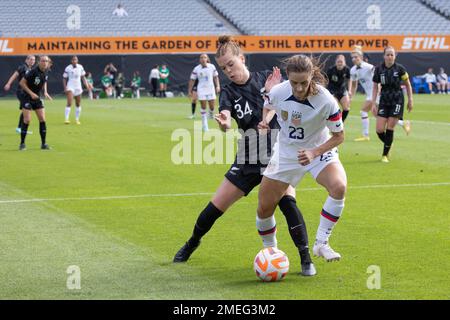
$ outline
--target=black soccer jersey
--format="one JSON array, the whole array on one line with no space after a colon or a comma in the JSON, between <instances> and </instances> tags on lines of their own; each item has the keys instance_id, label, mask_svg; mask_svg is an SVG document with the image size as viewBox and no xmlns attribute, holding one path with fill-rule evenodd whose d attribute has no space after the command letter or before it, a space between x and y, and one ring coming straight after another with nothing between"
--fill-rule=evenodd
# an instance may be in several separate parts
<instances>
[{"instance_id":1,"label":"black soccer jersey","mask_svg":"<svg viewBox=\"0 0 450 320\"><path fill-rule=\"evenodd\" d=\"M20 64L22 65L18 66L17 70L16 70L19 76L18 77L17 79L19 83L23 77L31 70L28 66L27 64ZM22 91L22 89L20 85L18 85L17 89L17 93L23 92Z\"/></svg>"},{"instance_id":2,"label":"black soccer jersey","mask_svg":"<svg viewBox=\"0 0 450 320\"><path fill-rule=\"evenodd\" d=\"M383 62L380 65L376 67L373 78L373 82L381 84L380 104L396 104L403 103L403 92L401 86L401 81L408 81L408 74L405 68L401 64L395 63L388 69Z\"/></svg>"},{"instance_id":3,"label":"black soccer jersey","mask_svg":"<svg viewBox=\"0 0 450 320\"><path fill-rule=\"evenodd\" d=\"M329 80L328 84L328 88L332 93L340 91L344 91L347 89L347 85L348 81L350 78L350 68L346 66L341 70L338 70L336 66L333 66L327 70L327 75Z\"/></svg>"},{"instance_id":4,"label":"black soccer jersey","mask_svg":"<svg viewBox=\"0 0 450 320\"><path fill-rule=\"evenodd\" d=\"M35 66L37 67L32 68L29 72L25 74L24 78L26 79L27 83L27 85L30 89L32 91L36 94L39 95L41 90L45 83L48 79L48 72L46 71L44 72L40 70L39 66ZM28 95L25 91L23 92L27 95Z\"/></svg>"},{"instance_id":5,"label":"black soccer jersey","mask_svg":"<svg viewBox=\"0 0 450 320\"><path fill-rule=\"evenodd\" d=\"M264 86L267 78L271 71L251 72L248 80L244 85L239 85L233 82L224 86L220 93L219 104L219 111L227 110L230 111L232 118L238 123L238 128L242 130L246 133L255 133L258 137L258 131L257 126L262 120L264 102L260 91ZM238 146L238 158L242 151L245 145L245 164L254 163L253 159L255 159L256 155L260 155L259 149L251 142L252 138L246 137L245 142L241 140ZM279 128L275 115L269 125L273 129ZM267 164L267 159L261 160L258 156L257 164L258 168L262 164ZM271 141L269 140L267 146L267 155L270 156L271 150ZM241 165L244 163L238 163Z\"/></svg>"}]
</instances>

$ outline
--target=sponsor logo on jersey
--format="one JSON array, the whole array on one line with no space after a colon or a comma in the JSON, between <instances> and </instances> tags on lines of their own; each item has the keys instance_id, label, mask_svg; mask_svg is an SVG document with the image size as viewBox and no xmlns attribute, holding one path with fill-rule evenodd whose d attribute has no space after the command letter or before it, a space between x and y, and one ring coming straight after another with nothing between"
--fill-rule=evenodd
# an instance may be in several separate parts
<instances>
[{"instance_id":1,"label":"sponsor logo on jersey","mask_svg":"<svg viewBox=\"0 0 450 320\"><path fill-rule=\"evenodd\" d=\"M282 110L281 111L281 118L285 121L289 120L288 119L288 111Z\"/></svg>"},{"instance_id":2,"label":"sponsor logo on jersey","mask_svg":"<svg viewBox=\"0 0 450 320\"><path fill-rule=\"evenodd\" d=\"M36 77L34 81L35 86L36 85L40 85L39 84L41 81L39 77Z\"/></svg>"}]
</instances>

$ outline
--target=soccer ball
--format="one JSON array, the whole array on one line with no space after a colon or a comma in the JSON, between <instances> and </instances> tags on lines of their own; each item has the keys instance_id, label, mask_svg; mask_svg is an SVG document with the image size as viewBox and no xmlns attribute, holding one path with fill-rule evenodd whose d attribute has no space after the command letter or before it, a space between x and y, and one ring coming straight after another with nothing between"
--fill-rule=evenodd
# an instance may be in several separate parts
<instances>
[{"instance_id":1,"label":"soccer ball","mask_svg":"<svg viewBox=\"0 0 450 320\"><path fill-rule=\"evenodd\" d=\"M289 261L287 255L282 251L278 249L273 247L269 247L261 250L256 256L254 260L254 270L258 278L265 282L279 281L279 280L283 279L288 272L289 268Z\"/></svg>"}]
</instances>

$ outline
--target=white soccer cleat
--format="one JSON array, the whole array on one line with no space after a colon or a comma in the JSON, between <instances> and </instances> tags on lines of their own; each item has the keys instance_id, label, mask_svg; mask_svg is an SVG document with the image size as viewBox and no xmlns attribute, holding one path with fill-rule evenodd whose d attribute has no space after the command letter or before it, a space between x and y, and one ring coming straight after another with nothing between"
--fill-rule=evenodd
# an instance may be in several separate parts
<instances>
[{"instance_id":1,"label":"white soccer cleat","mask_svg":"<svg viewBox=\"0 0 450 320\"><path fill-rule=\"evenodd\" d=\"M313 252L314 256L321 257L323 257L327 262L338 261L341 259L341 255L333 250L329 245L328 243L316 243L313 248Z\"/></svg>"}]
</instances>

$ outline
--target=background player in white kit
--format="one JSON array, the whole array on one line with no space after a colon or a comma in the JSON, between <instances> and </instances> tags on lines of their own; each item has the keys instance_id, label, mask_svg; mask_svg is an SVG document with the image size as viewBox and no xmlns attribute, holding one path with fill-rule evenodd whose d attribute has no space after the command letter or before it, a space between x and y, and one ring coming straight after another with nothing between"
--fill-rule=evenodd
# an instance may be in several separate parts
<instances>
[{"instance_id":1,"label":"background player in white kit","mask_svg":"<svg viewBox=\"0 0 450 320\"><path fill-rule=\"evenodd\" d=\"M328 261L338 260L342 257L329 246L328 241L334 226L342 214L347 183L346 173L338 157L336 147L344 141L343 123L340 109L337 102L327 89L322 86L327 83L317 64L310 58L304 55L295 55L285 61L287 75L289 80L271 88L266 100L263 119L258 128L266 129L271 114L268 110L275 110L280 128L278 140L273 149L273 154L265 172L260 187L257 214L257 228L261 224L268 225L275 224L274 213L277 204L290 185L296 187L306 173L310 172L317 182L326 188L329 194L321 212L320 222L313 251L314 255L323 257ZM275 234L261 235L265 247L276 246Z\"/></svg>"},{"instance_id":2,"label":"background player in white kit","mask_svg":"<svg viewBox=\"0 0 450 320\"><path fill-rule=\"evenodd\" d=\"M209 118L212 120L214 113L216 94L220 93L220 86L217 69L213 64L209 63L209 59L207 54L200 54L200 64L194 68L191 74L188 91L190 96L192 96L192 89L196 80L198 80L197 89L197 95L201 105L202 127L204 131L208 131L208 120L206 108L207 108L207 102L209 106Z\"/></svg>"},{"instance_id":3,"label":"background player in white kit","mask_svg":"<svg viewBox=\"0 0 450 320\"><path fill-rule=\"evenodd\" d=\"M354 139L357 141L369 141L369 111L371 111L373 106L372 101L372 97L373 81L372 81L374 70L374 66L371 64L363 61L363 54L361 46L355 46L353 51L351 53L351 58L354 65L350 70L350 74L351 80L349 84L349 90L351 94L351 98L355 96L359 80L359 82L363 88L366 96L366 99L361 109L362 133L362 137Z\"/></svg>"},{"instance_id":4,"label":"background player in white kit","mask_svg":"<svg viewBox=\"0 0 450 320\"><path fill-rule=\"evenodd\" d=\"M66 67L63 76L63 85L67 98L67 104L65 110L65 124L69 124L70 122L69 118L73 99L75 96L76 110L76 124L80 124L81 106L81 96L83 91L81 81L82 79L87 89L92 89L90 84L87 81L85 77L86 73L82 65L78 64L78 60L77 56L73 56L71 60L71 64Z\"/></svg>"}]
</instances>

